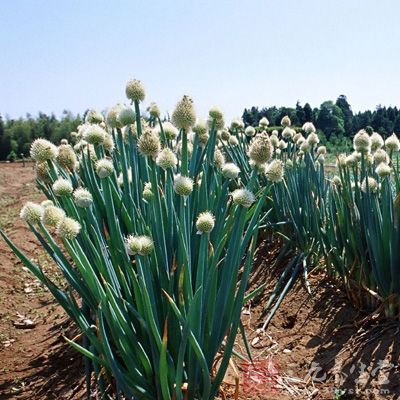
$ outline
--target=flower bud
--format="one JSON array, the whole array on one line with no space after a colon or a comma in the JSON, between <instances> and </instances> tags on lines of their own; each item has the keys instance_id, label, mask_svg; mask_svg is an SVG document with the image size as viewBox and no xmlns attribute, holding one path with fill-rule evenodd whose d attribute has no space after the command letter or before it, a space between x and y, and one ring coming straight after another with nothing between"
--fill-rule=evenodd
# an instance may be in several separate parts
<instances>
[{"instance_id":1,"label":"flower bud","mask_svg":"<svg viewBox=\"0 0 400 400\"><path fill-rule=\"evenodd\" d=\"M226 163L222 168L222 173L225 178L230 179L236 179L238 176L240 172L240 168L233 163Z\"/></svg>"},{"instance_id":2,"label":"flower bud","mask_svg":"<svg viewBox=\"0 0 400 400\"><path fill-rule=\"evenodd\" d=\"M127 82L126 87L126 95L128 99L139 102L143 101L145 97L145 91L144 87L140 81L135 79L132 79Z\"/></svg>"},{"instance_id":3,"label":"flower bud","mask_svg":"<svg viewBox=\"0 0 400 400\"><path fill-rule=\"evenodd\" d=\"M61 144L58 148L57 162L58 162L60 166L71 171L74 171L76 166L77 158L75 153L72 147L68 144Z\"/></svg>"},{"instance_id":4,"label":"flower bud","mask_svg":"<svg viewBox=\"0 0 400 400\"><path fill-rule=\"evenodd\" d=\"M168 122L164 122L162 126L163 126L163 130L166 138L170 140L174 140L177 138L178 134L178 130L172 123ZM159 126L158 129L159 130L160 130Z\"/></svg>"},{"instance_id":5,"label":"flower bud","mask_svg":"<svg viewBox=\"0 0 400 400\"><path fill-rule=\"evenodd\" d=\"M148 113L149 111L150 116L156 119L160 117L160 111L158 106L155 102L151 102L149 106L147 108Z\"/></svg>"},{"instance_id":6,"label":"flower bud","mask_svg":"<svg viewBox=\"0 0 400 400\"><path fill-rule=\"evenodd\" d=\"M126 243L127 251L129 255L133 255L138 254L142 256L147 256L153 251L154 247L154 242L150 237L142 235L143 236L129 235L126 239Z\"/></svg>"},{"instance_id":7,"label":"flower bud","mask_svg":"<svg viewBox=\"0 0 400 400\"><path fill-rule=\"evenodd\" d=\"M93 198L91 194L87 189L81 187L76 189L73 193L74 200L78 207L85 208L87 208L91 206L93 202Z\"/></svg>"},{"instance_id":8,"label":"flower bud","mask_svg":"<svg viewBox=\"0 0 400 400\"><path fill-rule=\"evenodd\" d=\"M267 179L274 183L282 181L284 174L284 169L283 162L280 160L273 160L272 162L268 164L266 170L265 174L267 177Z\"/></svg>"},{"instance_id":9,"label":"flower bud","mask_svg":"<svg viewBox=\"0 0 400 400\"><path fill-rule=\"evenodd\" d=\"M104 120L104 118L102 114L93 109L92 109L88 111L85 118L85 122L89 123L90 124L99 124L103 122Z\"/></svg>"},{"instance_id":10,"label":"flower bud","mask_svg":"<svg viewBox=\"0 0 400 400\"><path fill-rule=\"evenodd\" d=\"M156 159L156 164L160 167L165 170L171 168L175 168L177 164L178 161L176 156L172 150L171 149L166 147L159 153Z\"/></svg>"},{"instance_id":11,"label":"flower bud","mask_svg":"<svg viewBox=\"0 0 400 400\"><path fill-rule=\"evenodd\" d=\"M231 193L233 202L235 204L248 208L254 203L255 199L255 197L253 193L246 189L237 189Z\"/></svg>"},{"instance_id":12,"label":"flower bud","mask_svg":"<svg viewBox=\"0 0 400 400\"><path fill-rule=\"evenodd\" d=\"M316 133L310 133L307 138L307 140L311 147L312 146L316 145L321 141Z\"/></svg>"},{"instance_id":13,"label":"flower bud","mask_svg":"<svg viewBox=\"0 0 400 400\"><path fill-rule=\"evenodd\" d=\"M249 155L250 159L254 161L257 164L262 164L266 162L271 158L273 149L269 137L265 134L261 134L254 139L251 144L249 148Z\"/></svg>"},{"instance_id":14,"label":"flower bud","mask_svg":"<svg viewBox=\"0 0 400 400\"><path fill-rule=\"evenodd\" d=\"M382 148L384 145L384 141L382 137L379 133L375 132L374 131L370 138L371 140L371 150L374 151L375 151Z\"/></svg>"},{"instance_id":15,"label":"flower bud","mask_svg":"<svg viewBox=\"0 0 400 400\"><path fill-rule=\"evenodd\" d=\"M291 121L289 117L289 115L288 117L287 115L283 117L281 121L281 125L284 127L288 127L291 126Z\"/></svg>"},{"instance_id":16,"label":"flower bud","mask_svg":"<svg viewBox=\"0 0 400 400\"><path fill-rule=\"evenodd\" d=\"M66 217L65 216L57 225L57 235L64 239L72 240L76 238L76 237L79 233L81 228L81 226L78 221L72 218Z\"/></svg>"},{"instance_id":17,"label":"flower bud","mask_svg":"<svg viewBox=\"0 0 400 400\"><path fill-rule=\"evenodd\" d=\"M56 159L58 153L58 149L54 144L49 141L45 139L36 139L32 144L30 150L30 154L33 159L38 162L43 162L48 160L52 160Z\"/></svg>"},{"instance_id":18,"label":"flower bud","mask_svg":"<svg viewBox=\"0 0 400 400\"><path fill-rule=\"evenodd\" d=\"M354 149L358 152L363 153L367 153L370 151L371 145L371 140L368 134L365 130L361 129L355 136L353 142Z\"/></svg>"},{"instance_id":19,"label":"flower bud","mask_svg":"<svg viewBox=\"0 0 400 400\"><path fill-rule=\"evenodd\" d=\"M307 135L311 134L316 132L316 129L313 123L309 122L307 122L303 124L302 129Z\"/></svg>"},{"instance_id":20,"label":"flower bud","mask_svg":"<svg viewBox=\"0 0 400 400\"><path fill-rule=\"evenodd\" d=\"M193 104L193 100L188 96L184 95L182 100L178 102L172 114L172 121L175 126L180 129L184 129L188 131L196 122L196 115Z\"/></svg>"},{"instance_id":21,"label":"flower bud","mask_svg":"<svg viewBox=\"0 0 400 400\"><path fill-rule=\"evenodd\" d=\"M43 208L42 223L45 225L51 226L55 227L65 216L65 214L64 210L60 208L53 205L49 205Z\"/></svg>"},{"instance_id":22,"label":"flower bud","mask_svg":"<svg viewBox=\"0 0 400 400\"><path fill-rule=\"evenodd\" d=\"M236 136L232 135L229 138L228 143L232 146L234 147L238 145L239 143L238 138Z\"/></svg>"},{"instance_id":23,"label":"flower bud","mask_svg":"<svg viewBox=\"0 0 400 400\"><path fill-rule=\"evenodd\" d=\"M82 136L85 141L90 144L96 145L103 144L105 138L107 134L107 132L102 128L98 125L88 125L84 131Z\"/></svg>"},{"instance_id":24,"label":"flower bud","mask_svg":"<svg viewBox=\"0 0 400 400\"><path fill-rule=\"evenodd\" d=\"M207 211L199 214L197 218L196 225L198 235L199 234L206 234L210 233L213 229L215 224L215 218L214 216L211 212Z\"/></svg>"},{"instance_id":25,"label":"flower bud","mask_svg":"<svg viewBox=\"0 0 400 400\"><path fill-rule=\"evenodd\" d=\"M212 120L223 120L224 118L224 117L223 113L219 107L215 106L209 110L209 115Z\"/></svg>"},{"instance_id":26,"label":"flower bud","mask_svg":"<svg viewBox=\"0 0 400 400\"><path fill-rule=\"evenodd\" d=\"M175 176L174 181L174 189L176 193L182 196L188 196L192 193L193 189L193 182L191 178L184 176L183 176L179 174Z\"/></svg>"},{"instance_id":27,"label":"flower bud","mask_svg":"<svg viewBox=\"0 0 400 400\"><path fill-rule=\"evenodd\" d=\"M111 128L120 128L121 126L120 121L119 123L118 117L120 112L124 107L123 105L119 104L117 104L108 111L106 118L107 125Z\"/></svg>"},{"instance_id":28,"label":"flower bud","mask_svg":"<svg viewBox=\"0 0 400 400\"><path fill-rule=\"evenodd\" d=\"M259 122L259 126L263 128L265 128L269 126L269 121L266 117L262 117Z\"/></svg>"},{"instance_id":29,"label":"flower bud","mask_svg":"<svg viewBox=\"0 0 400 400\"><path fill-rule=\"evenodd\" d=\"M375 170L377 175L382 178L389 176L391 175L392 169L389 165L383 162L377 166L376 170Z\"/></svg>"},{"instance_id":30,"label":"flower bud","mask_svg":"<svg viewBox=\"0 0 400 400\"><path fill-rule=\"evenodd\" d=\"M249 137L250 137L254 136L256 132L254 127L253 126L250 126L246 127L245 131L245 135Z\"/></svg>"},{"instance_id":31,"label":"flower bud","mask_svg":"<svg viewBox=\"0 0 400 400\"><path fill-rule=\"evenodd\" d=\"M73 191L73 187L70 181L66 179L60 178L59 178L53 183L52 187L53 191L56 196L69 196Z\"/></svg>"},{"instance_id":32,"label":"flower bud","mask_svg":"<svg viewBox=\"0 0 400 400\"><path fill-rule=\"evenodd\" d=\"M368 185L369 191L373 193L377 191L378 189L378 184L377 182L374 178L370 177L369 176L367 181L364 177L364 179L362 182L361 186L361 190L365 193L367 193L367 183L368 181Z\"/></svg>"},{"instance_id":33,"label":"flower bud","mask_svg":"<svg viewBox=\"0 0 400 400\"><path fill-rule=\"evenodd\" d=\"M225 162L225 158L221 151L218 149L216 149L214 153L214 162L217 168L221 168L224 166Z\"/></svg>"},{"instance_id":34,"label":"flower bud","mask_svg":"<svg viewBox=\"0 0 400 400\"><path fill-rule=\"evenodd\" d=\"M40 222L43 215L43 208L41 205L31 202L27 202L22 208L20 212L20 215L21 219L30 224L36 224Z\"/></svg>"},{"instance_id":35,"label":"flower bud","mask_svg":"<svg viewBox=\"0 0 400 400\"><path fill-rule=\"evenodd\" d=\"M143 132L138 141L137 144L139 152L144 156L147 157L155 158L159 152L161 146L159 137L151 130L149 129Z\"/></svg>"},{"instance_id":36,"label":"flower bud","mask_svg":"<svg viewBox=\"0 0 400 400\"><path fill-rule=\"evenodd\" d=\"M121 108L117 116L117 119L120 125L121 126L125 126L129 125L134 124L136 119L135 116L135 112L129 107L124 107L122 108Z\"/></svg>"},{"instance_id":37,"label":"flower bud","mask_svg":"<svg viewBox=\"0 0 400 400\"><path fill-rule=\"evenodd\" d=\"M391 136L386 139L385 143L385 147L387 150L391 152L395 151L396 152L400 150L400 142L396 135L393 133Z\"/></svg>"},{"instance_id":38,"label":"flower bud","mask_svg":"<svg viewBox=\"0 0 400 400\"><path fill-rule=\"evenodd\" d=\"M109 177L113 172L114 170L113 162L107 159L101 159L96 162L96 172L98 176L102 179Z\"/></svg>"}]
</instances>

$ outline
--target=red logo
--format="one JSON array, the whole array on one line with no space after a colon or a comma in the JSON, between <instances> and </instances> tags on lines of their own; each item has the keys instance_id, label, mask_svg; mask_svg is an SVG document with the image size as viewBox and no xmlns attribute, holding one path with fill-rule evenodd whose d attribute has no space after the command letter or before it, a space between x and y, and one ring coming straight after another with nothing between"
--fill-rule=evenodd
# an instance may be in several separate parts
<instances>
[{"instance_id":1,"label":"red logo","mask_svg":"<svg viewBox=\"0 0 400 400\"><path fill-rule=\"evenodd\" d=\"M272 357L266 359L254 361L253 363L249 362L245 362L240 365L243 372L243 380L242 387L244 395L269 394L278 393L277 386L278 371Z\"/></svg>"}]
</instances>

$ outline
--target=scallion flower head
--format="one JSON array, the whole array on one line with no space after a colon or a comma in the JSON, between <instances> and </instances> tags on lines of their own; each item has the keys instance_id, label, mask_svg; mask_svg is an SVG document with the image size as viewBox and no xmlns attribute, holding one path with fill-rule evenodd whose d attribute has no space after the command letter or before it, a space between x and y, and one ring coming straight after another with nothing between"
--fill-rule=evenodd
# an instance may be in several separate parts
<instances>
[{"instance_id":1,"label":"scallion flower head","mask_svg":"<svg viewBox=\"0 0 400 400\"><path fill-rule=\"evenodd\" d=\"M51 226L55 227L65 216L65 214L64 210L60 208L53 205L50 205L43 208L42 222L44 225Z\"/></svg>"},{"instance_id":2,"label":"scallion flower head","mask_svg":"<svg viewBox=\"0 0 400 400\"><path fill-rule=\"evenodd\" d=\"M267 128L269 125L269 121L266 117L262 117L259 122L259 126L263 128Z\"/></svg>"},{"instance_id":3,"label":"scallion flower head","mask_svg":"<svg viewBox=\"0 0 400 400\"><path fill-rule=\"evenodd\" d=\"M396 152L400 150L400 142L396 135L394 133L386 139L385 143L385 147L388 151L392 152Z\"/></svg>"},{"instance_id":4,"label":"scallion flower head","mask_svg":"<svg viewBox=\"0 0 400 400\"><path fill-rule=\"evenodd\" d=\"M117 104L110 109L109 110L106 116L106 120L107 124L110 128L121 128L121 125L118 119L118 118L120 111L125 107L121 104Z\"/></svg>"},{"instance_id":5,"label":"scallion flower head","mask_svg":"<svg viewBox=\"0 0 400 400\"><path fill-rule=\"evenodd\" d=\"M128 99L139 102L143 101L145 98L145 90L140 80L132 79L127 82L125 91Z\"/></svg>"},{"instance_id":6,"label":"scallion flower head","mask_svg":"<svg viewBox=\"0 0 400 400\"><path fill-rule=\"evenodd\" d=\"M21 219L30 224L36 224L40 222L43 215L43 208L41 205L31 202L27 202L22 208L20 212L20 215Z\"/></svg>"},{"instance_id":7,"label":"scallion flower head","mask_svg":"<svg viewBox=\"0 0 400 400\"><path fill-rule=\"evenodd\" d=\"M95 145L103 144L105 138L107 134L107 132L102 128L98 125L88 125L84 131L83 134L83 138L87 143Z\"/></svg>"},{"instance_id":8,"label":"scallion flower head","mask_svg":"<svg viewBox=\"0 0 400 400\"><path fill-rule=\"evenodd\" d=\"M148 236L142 235L143 236L129 235L126 239L126 245L127 251L129 255L133 255L138 254L142 256L147 256L153 251L154 247L154 243L152 239Z\"/></svg>"},{"instance_id":9,"label":"scallion flower head","mask_svg":"<svg viewBox=\"0 0 400 400\"><path fill-rule=\"evenodd\" d=\"M178 130L172 123L168 122L164 122L163 125L163 130L165 135L167 139L171 140L175 140L177 138L178 134ZM158 129L160 129L159 127Z\"/></svg>"},{"instance_id":10,"label":"scallion flower head","mask_svg":"<svg viewBox=\"0 0 400 400\"><path fill-rule=\"evenodd\" d=\"M74 171L76 166L77 158L75 153L72 147L68 144L61 144L58 148L57 162L61 165L60 166L70 171Z\"/></svg>"},{"instance_id":11,"label":"scallion flower head","mask_svg":"<svg viewBox=\"0 0 400 400\"><path fill-rule=\"evenodd\" d=\"M255 137L251 144L249 148L249 155L250 159L254 161L257 164L262 164L266 162L271 158L273 149L269 138L267 134L262 134Z\"/></svg>"},{"instance_id":12,"label":"scallion flower head","mask_svg":"<svg viewBox=\"0 0 400 400\"><path fill-rule=\"evenodd\" d=\"M253 126L250 126L246 127L245 131L245 135L249 137L250 137L254 136L256 132L254 127Z\"/></svg>"},{"instance_id":13,"label":"scallion flower head","mask_svg":"<svg viewBox=\"0 0 400 400\"><path fill-rule=\"evenodd\" d=\"M93 198L91 194L87 189L81 187L76 189L73 193L74 200L78 207L85 208L87 208L91 206L93 202Z\"/></svg>"},{"instance_id":14,"label":"scallion flower head","mask_svg":"<svg viewBox=\"0 0 400 400\"><path fill-rule=\"evenodd\" d=\"M154 195L153 190L152 192L152 187L151 182L146 182L144 186L143 192L142 194L144 199L149 202L150 201L153 199Z\"/></svg>"},{"instance_id":15,"label":"scallion flower head","mask_svg":"<svg viewBox=\"0 0 400 400\"><path fill-rule=\"evenodd\" d=\"M170 168L175 168L178 162L177 158L175 154L170 148L166 147L157 155L156 162L158 166L165 170L169 169Z\"/></svg>"},{"instance_id":16,"label":"scallion flower head","mask_svg":"<svg viewBox=\"0 0 400 400\"><path fill-rule=\"evenodd\" d=\"M310 145L310 146L314 146L318 144L320 141L320 140L317 134L312 132L308 135L307 140Z\"/></svg>"},{"instance_id":17,"label":"scallion flower head","mask_svg":"<svg viewBox=\"0 0 400 400\"><path fill-rule=\"evenodd\" d=\"M291 126L291 121L289 117L289 115L288 117L287 115L283 117L281 121L281 125L284 127L288 127Z\"/></svg>"},{"instance_id":18,"label":"scallion flower head","mask_svg":"<svg viewBox=\"0 0 400 400\"><path fill-rule=\"evenodd\" d=\"M373 160L375 164L375 165L379 165L381 163L389 163L390 159L388 153L387 155L386 151L380 148L381 149L376 150L374 154L373 155Z\"/></svg>"},{"instance_id":19,"label":"scallion flower head","mask_svg":"<svg viewBox=\"0 0 400 400\"><path fill-rule=\"evenodd\" d=\"M155 102L151 102L149 106L147 107L147 111L148 111L151 117L156 118L156 119L160 117L160 111L158 106Z\"/></svg>"},{"instance_id":20,"label":"scallion flower head","mask_svg":"<svg viewBox=\"0 0 400 400\"><path fill-rule=\"evenodd\" d=\"M139 152L144 156L148 157L155 158L159 152L161 146L159 137L150 129L146 129L142 134L138 140L137 144Z\"/></svg>"},{"instance_id":21,"label":"scallion flower head","mask_svg":"<svg viewBox=\"0 0 400 400\"><path fill-rule=\"evenodd\" d=\"M276 159L272 161L267 165L265 174L267 177L267 179L274 183L282 181L284 174L284 165L282 161Z\"/></svg>"},{"instance_id":22,"label":"scallion flower head","mask_svg":"<svg viewBox=\"0 0 400 400\"><path fill-rule=\"evenodd\" d=\"M59 236L64 239L72 240L76 238L76 237L79 233L81 229L81 224L80 226L79 222L72 218L66 217L64 217L57 225L56 231L58 236Z\"/></svg>"},{"instance_id":23,"label":"scallion flower head","mask_svg":"<svg viewBox=\"0 0 400 400\"><path fill-rule=\"evenodd\" d=\"M53 183L52 188L53 191L56 196L67 196L71 195L73 191L73 187L70 181L66 179L62 178L59 178Z\"/></svg>"},{"instance_id":24,"label":"scallion flower head","mask_svg":"<svg viewBox=\"0 0 400 400\"><path fill-rule=\"evenodd\" d=\"M391 175L392 169L389 165L384 162L381 162L377 167L375 171L378 176L382 178L383 178Z\"/></svg>"},{"instance_id":25,"label":"scallion flower head","mask_svg":"<svg viewBox=\"0 0 400 400\"><path fill-rule=\"evenodd\" d=\"M239 142L238 138L234 135L230 135L228 142L231 146L236 147L234 146L238 146Z\"/></svg>"},{"instance_id":26,"label":"scallion flower head","mask_svg":"<svg viewBox=\"0 0 400 400\"><path fill-rule=\"evenodd\" d=\"M135 123L136 117L135 118L135 113L132 108L128 107L121 107L121 108L117 116L117 119L121 127L122 126L127 126Z\"/></svg>"},{"instance_id":27,"label":"scallion flower head","mask_svg":"<svg viewBox=\"0 0 400 400\"><path fill-rule=\"evenodd\" d=\"M177 104L172 114L172 121L175 126L180 129L183 129L187 131L195 124L196 120L196 115L195 110L193 105L193 101L188 95L184 95L182 99Z\"/></svg>"},{"instance_id":28,"label":"scallion flower head","mask_svg":"<svg viewBox=\"0 0 400 400\"><path fill-rule=\"evenodd\" d=\"M375 132L373 132L370 138L371 140L371 150L374 151L375 151L382 148L384 145L384 141L382 137L379 133Z\"/></svg>"},{"instance_id":29,"label":"scallion flower head","mask_svg":"<svg viewBox=\"0 0 400 400\"><path fill-rule=\"evenodd\" d=\"M93 109L92 109L88 111L85 118L85 122L89 123L90 124L99 124L103 122L104 122L104 118L102 114Z\"/></svg>"},{"instance_id":30,"label":"scallion flower head","mask_svg":"<svg viewBox=\"0 0 400 400\"><path fill-rule=\"evenodd\" d=\"M316 129L313 123L311 122L307 122L303 124L302 129L307 135L311 134L316 132Z\"/></svg>"},{"instance_id":31,"label":"scallion flower head","mask_svg":"<svg viewBox=\"0 0 400 400\"><path fill-rule=\"evenodd\" d=\"M209 133L206 131L208 131L206 122L203 120L199 119L193 127L192 129L195 134L200 137L205 135Z\"/></svg>"},{"instance_id":32,"label":"scallion flower head","mask_svg":"<svg viewBox=\"0 0 400 400\"><path fill-rule=\"evenodd\" d=\"M361 190L365 193L367 193L368 190L373 193L377 191L378 189L378 184L376 180L372 177L368 177L368 179L364 178L361 184Z\"/></svg>"},{"instance_id":33,"label":"scallion flower head","mask_svg":"<svg viewBox=\"0 0 400 400\"><path fill-rule=\"evenodd\" d=\"M190 195L192 193L193 189L193 180L190 178L179 174L175 176L174 181L174 189L176 193L182 196L186 197Z\"/></svg>"},{"instance_id":34,"label":"scallion flower head","mask_svg":"<svg viewBox=\"0 0 400 400\"><path fill-rule=\"evenodd\" d=\"M215 106L213 106L209 111L209 115L212 120L223 120L224 118L223 112L222 111L219 107Z\"/></svg>"},{"instance_id":35,"label":"scallion flower head","mask_svg":"<svg viewBox=\"0 0 400 400\"><path fill-rule=\"evenodd\" d=\"M55 160L58 154L58 150L56 146L48 140L44 139L36 139L32 144L30 150L30 154L33 159L38 162L44 162L48 160Z\"/></svg>"},{"instance_id":36,"label":"scallion flower head","mask_svg":"<svg viewBox=\"0 0 400 400\"><path fill-rule=\"evenodd\" d=\"M216 149L214 153L214 162L217 168L221 168L224 166L225 162L225 158L222 152L218 149Z\"/></svg>"},{"instance_id":37,"label":"scallion flower head","mask_svg":"<svg viewBox=\"0 0 400 400\"><path fill-rule=\"evenodd\" d=\"M363 153L367 153L370 151L371 147L371 139L367 132L366 131L362 129L355 136L353 142L354 149L358 152Z\"/></svg>"},{"instance_id":38,"label":"scallion flower head","mask_svg":"<svg viewBox=\"0 0 400 400\"><path fill-rule=\"evenodd\" d=\"M96 172L98 176L102 179L109 177L113 172L114 170L113 162L107 159L101 159L96 162Z\"/></svg>"},{"instance_id":39,"label":"scallion flower head","mask_svg":"<svg viewBox=\"0 0 400 400\"><path fill-rule=\"evenodd\" d=\"M205 211L205 212L200 213L197 218L196 223L197 233L200 234L206 234L210 233L213 229L215 224L215 219L214 215L210 212L209 211Z\"/></svg>"},{"instance_id":40,"label":"scallion flower head","mask_svg":"<svg viewBox=\"0 0 400 400\"><path fill-rule=\"evenodd\" d=\"M325 155L327 152L327 150L325 146L319 146L317 149L317 155Z\"/></svg>"},{"instance_id":41,"label":"scallion flower head","mask_svg":"<svg viewBox=\"0 0 400 400\"><path fill-rule=\"evenodd\" d=\"M240 168L233 163L226 163L222 168L222 173L225 178L230 179L236 179L238 176L240 172Z\"/></svg>"},{"instance_id":42,"label":"scallion flower head","mask_svg":"<svg viewBox=\"0 0 400 400\"><path fill-rule=\"evenodd\" d=\"M255 199L255 197L253 193L247 189L241 188L243 189L237 189L235 190L231 193L232 197L233 203L245 207L243 208L248 208L254 203Z\"/></svg>"},{"instance_id":43,"label":"scallion flower head","mask_svg":"<svg viewBox=\"0 0 400 400\"><path fill-rule=\"evenodd\" d=\"M49 175L50 169L50 168L47 162L46 161L44 162L36 162L35 167L35 169L36 177L40 180L46 183L51 183L51 180Z\"/></svg>"},{"instance_id":44,"label":"scallion flower head","mask_svg":"<svg viewBox=\"0 0 400 400\"><path fill-rule=\"evenodd\" d=\"M280 141L278 137L279 136L273 135L271 135L270 139L271 145L275 148L277 148L279 145Z\"/></svg>"}]
</instances>

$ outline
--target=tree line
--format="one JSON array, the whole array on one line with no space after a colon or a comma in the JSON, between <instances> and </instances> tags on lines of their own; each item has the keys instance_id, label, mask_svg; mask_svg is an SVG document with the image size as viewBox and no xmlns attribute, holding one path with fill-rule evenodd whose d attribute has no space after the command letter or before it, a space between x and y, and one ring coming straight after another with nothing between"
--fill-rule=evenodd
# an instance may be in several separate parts
<instances>
[{"instance_id":1,"label":"tree line","mask_svg":"<svg viewBox=\"0 0 400 400\"><path fill-rule=\"evenodd\" d=\"M322 141L338 151L348 151L351 146L351 141L354 135L361 129L369 127L370 130L376 131L385 137L390 136L393 132L400 133L400 110L396 107L389 107L377 106L374 111L367 110L362 112L354 113L345 95L340 95L335 102L331 101L325 101L319 107L313 108L307 102L303 107L298 101L294 108L288 107L265 107L261 109L257 107L246 108L243 113L242 117L245 125L250 125L257 126L261 118L266 117L269 121L271 126L279 126L283 116L288 115L291 119L293 125L297 126L301 126L306 122L313 122L317 129Z\"/></svg>"},{"instance_id":2,"label":"tree line","mask_svg":"<svg viewBox=\"0 0 400 400\"><path fill-rule=\"evenodd\" d=\"M58 144L62 138L69 138L71 132L76 130L77 126L83 121L80 115L75 115L68 111L64 111L59 119L54 114L48 115L44 113L40 112L37 117L27 114L25 118L14 119L4 118L0 115L0 160L8 160L12 161L23 156L28 158L30 146L33 140L40 138L46 138L54 143Z\"/></svg>"},{"instance_id":3,"label":"tree line","mask_svg":"<svg viewBox=\"0 0 400 400\"><path fill-rule=\"evenodd\" d=\"M278 107L274 106L260 108L256 107L246 108L243 113L242 117L246 126L250 125L257 126L262 117L267 117L271 126L279 126L283 116L288 115L295 126L301 126L306 122L313 122L317 129L323 143L328 146L328 150L345 151L350 150L352 137L358 130L368 127L386 137L395 132L400 134L400 109L396 107L389 107L377 106L374 111L367 110L362 112L354 113L345 95L340 95L335 102L331 101L325 101L319 107L313 108L306 102L303 107L298 101L295 107ZM30 145L36 138L42 137L58 144L62 138L69 138L70 133L76 130L77 126L82 123L82 118L79 114L75 115L69 111L64 111L60 118L40 112L37 117L27 114L25 118L13 119L0 117L0 160L12 160L23 155L28 157Z\"/></svg>"}]
</instances>

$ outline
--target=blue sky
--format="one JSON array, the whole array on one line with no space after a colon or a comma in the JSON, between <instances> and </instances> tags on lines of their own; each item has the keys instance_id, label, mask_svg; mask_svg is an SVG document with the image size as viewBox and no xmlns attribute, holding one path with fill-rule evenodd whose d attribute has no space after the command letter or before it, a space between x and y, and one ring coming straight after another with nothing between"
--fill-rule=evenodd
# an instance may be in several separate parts
<instances>
[{"instance_id":1,"label":"blue sky","mask_svg":"<svg viewBox=\"0 0 400 400\"><path fill-rule=\"evenodd\" d=\"M64 109L80 112L92 107L102 110L124 100L125 82L132 77L141 79L146 88L145 105L155 100L163 111L170 111L183 94L190 94L194 99L198 114L204 117L211 106L218 105L224 110L228 119L241 115L245 106L281 105L294 106L297 100L316 106L326 99L336 99L339 94L346 94L354 110L372 109L378 104L400 106L400 26L398 22L400 4L399 0L305 0L177 1L1 0L0 25L0 114L15 117L40 111L60 113Z\"/></svg>"}]
</instances>

